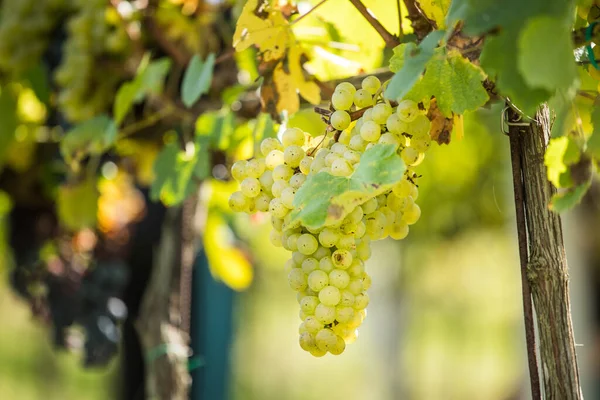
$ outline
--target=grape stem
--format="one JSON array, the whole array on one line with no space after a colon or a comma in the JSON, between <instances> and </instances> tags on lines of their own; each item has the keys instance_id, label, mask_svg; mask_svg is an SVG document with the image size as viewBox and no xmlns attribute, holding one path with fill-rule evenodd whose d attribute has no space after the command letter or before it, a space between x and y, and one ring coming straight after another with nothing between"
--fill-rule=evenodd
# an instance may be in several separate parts
<instances>
[{"instance_id":1,"label":"grape stem","mask_svg":"<svg viewBox=\"0 0 600 400\"><path fill-rule=\"evenodd\" d=\"M386 47L393 48L400 44L400 42L398 38L392 34L380 23L360 0L349 0L361 14L377 32L381 36L385 43Z\"/></svg>"}]
</instances>

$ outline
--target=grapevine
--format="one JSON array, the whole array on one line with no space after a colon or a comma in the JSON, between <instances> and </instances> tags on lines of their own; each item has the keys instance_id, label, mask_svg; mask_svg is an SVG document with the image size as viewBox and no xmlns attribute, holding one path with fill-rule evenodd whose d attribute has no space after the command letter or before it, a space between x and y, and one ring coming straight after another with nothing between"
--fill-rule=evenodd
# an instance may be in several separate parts
<instances>
[{"instance_id":1,"label":"grapevine","mask_svg":"<svg viewBox=\"0 0 600 400\"><path fill-rule=\"evenodd\" d=\"M365 270L365 263L371 256L370 242L390 237L399 241L408 235L409 226L417 222L422 212L415 202L418 196L417 177L414 168L421 163L431 141L429 134L430 122L424 112L413 100L403 100L396 104L385 101L381 95L381 82L377 77L369 76L364 79L359 90L347 82L337 85L331 99L332 111L328 118L330 128L326 134L315 137L297 128L289 128L284 131L280 140L273 138L264 139L260 146L261 155L248 161L238 161L232 166L231 175L240 183L240 190L230 195L229 204L233 211L247 213L270 212L272 228L270 242L293 253L286 263L289 287L296 292L300 310L299 344L302 349L317 357L330 353L336 355L343 353L347 345L355 341L358 335L357 329L366 318L371 277ZM293 218L296 195L309 179L318 174L327 174L338 177L350 177L359 165L363 154L378 144L391 145L407 167L405 174L392 188L355 206L344 219L317 229L303 225Z\"/></svg>"}]
</instances>

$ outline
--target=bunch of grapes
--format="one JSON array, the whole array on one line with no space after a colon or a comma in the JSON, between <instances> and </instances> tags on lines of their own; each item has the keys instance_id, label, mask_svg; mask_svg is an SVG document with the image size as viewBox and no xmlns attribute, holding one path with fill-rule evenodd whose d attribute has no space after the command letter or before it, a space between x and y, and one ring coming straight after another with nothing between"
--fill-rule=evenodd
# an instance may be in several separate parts
<instances>
[{"instance_id":1,"label":"bunch of grapes","mask_svg":"<svg viewBox=\"0 0 600 400\"><path fill-rule=\"evenodd\" d=\"M63 46L63 58L61 64L54 74L55 81L61 88L58 98L59 106L69 121L76 122L88 119L107 109L113 101L115 91L123 76L121 59L125 56L128 45L128 38L120 19L115 9L108 6L106 0L74 0L76 7L76 12L69 20L67 24L68 38ZM97 74L98 63L104 63L106 67L114 69L113 73L103 74Z\"/></svg>"},{"instance_id":2,"label":"bunch of grapes","mask_svg":"<svg viewBox=\"0 0 600 400\"><path fill-rule=\"evenodd\" d=\"M262 156L246 161L238 161L231 168L232 177L240 183L240 190L230 195L229 204L233 212L270 212L273 229L270 236L271 243L293 252L286 264L289 286L297 292L301 319L299 343L303 349L318 357L330 353L339 356L357 337L357 329L365 318L369 299L367 291L371 285L371 278L365 270L365 262L371 255L370 242L388 237L400 240L407 236L410 226L420 218L420 207L415 203L418 193L413 167L421 163L431 140L429 135L430 121L414 101L404 100L398 104L386 102L381 95L381 82L371 75L363 80L361 89L357 90L351 83L338 84L331 100L334 111L329 115L330 132L336 132L314 138L296 127L284 131L281 140L270 138L263 140L260 147ZM350 177L359 163L364 152L379 143L393 145L407 166L406 174L392 189L357 206L342 220L319 229L302 226L290 219L296 193L310 176L324 172L335 176Z\"/></svg>"}]
</instances>

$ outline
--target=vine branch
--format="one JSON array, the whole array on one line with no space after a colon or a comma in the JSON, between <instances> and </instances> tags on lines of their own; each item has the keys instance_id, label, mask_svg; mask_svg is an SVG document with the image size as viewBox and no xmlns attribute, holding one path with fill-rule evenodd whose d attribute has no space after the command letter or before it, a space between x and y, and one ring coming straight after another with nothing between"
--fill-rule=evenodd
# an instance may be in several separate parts
<instances>
[{"instance_id":1,"label":"vine branch","mask_svg":"<svg viewBox=\"0 0 600 400\"><path fill-rule=\"evenodd\" d=\"M383 39L386 45L386 47L393 48L400 44L400 42L397 37L391 34L369 11L363 3L359 0L349 0L361 14L377 32Z\"/></svg>"},{"instance_id":2,"label":"vine branch","mask_svg":"<svg viewBox=\"0 0 600 400\"><path fill-rule=\"evenodd\" d=\"M527 272L528 250L527 229L525 215L525 201L521 159L522 158L520 137L521 131L518 125L509 125L509 129L508 133L510 144L510 148L516 219L522 288L525 332L529 372L530 383L533 400L542 400L536 350L532 297ZM509 121L519 121L522 118L513 110L507 102Z\"/></svg>"}]
</instances>

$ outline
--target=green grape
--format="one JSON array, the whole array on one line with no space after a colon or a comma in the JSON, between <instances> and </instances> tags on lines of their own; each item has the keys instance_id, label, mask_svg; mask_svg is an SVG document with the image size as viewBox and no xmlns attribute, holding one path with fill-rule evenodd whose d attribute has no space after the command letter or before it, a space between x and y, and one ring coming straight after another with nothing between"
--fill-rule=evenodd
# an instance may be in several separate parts
<instances>
[{"instance_id":1,"label":"green grape","mask_svg":"<svg viewBox=\"0 0 600 400\"><path fill-rule=\"evenodd\" d=\"M291 145L286 147L284 151L284 161L286 165L292 168L297 168L304 157L305 153L302 147L295 145Z\"/></svg>"},{"instance_id":2,"label":"green grape","mask_svg":"<svg viewBox=\"0 0 600 400\"><path fill-rule=\"evenodd\" d=\"M422 114L418 114L414 120L407 125L407 132L410 132L414 137L429 136L431 122L429 120L426 116Z\"/></svg>"},{"instance_id":3,"label":"green grape","mask_svg":"<svg viewBox=\"0 0 600 400\"><path fill-rule=\"evenodd\" d=\"M352 131L348 129L346 129L340 133L338 140L338 143L346 145L348 145L350 140L352 136Z\"/></svg>"},{"instance_id":4,"label":"green grape","mask_svg":"<svg viewBox=\"0 0 600 400\"><path fill-rule=\"evenodd\" d=\"M271 215L271 224L274 229L281 232L283 227L283 219L275 217Z\"/></svg>"},{"instance_id":5,"label":"green grape","mask_svg":"<svg viewBox=\"0 0 600 400\"><path fill-rule=\"evenodd\" d=\"M341 156L345 153L344 152L348 150L347 146L343 144L338 142L339 143L334 143L331 148L331 152L339 156Z\"/></svg>"},{"instance_id":6,"label":"green grape","mask_svg":"<svg viewBox=\"0 0 600 400\"><path fill-rule=\"evenodd\" d=\"M293 203L296 192L296 189L295 189L290 186L290 187L285 188L281 193L280 199L284 206L290 209L293 209Z\"/></svg>"},{"instance_id":7,"label":"green grape","mask_svg":"<svg viewBox=\"0 0 600 400\"><path fill-rule=\"evenodd\" d=\"M361 84L362 88L368 92L372 95L376 94L380 87L381 87L381 83L379 79L377 77L373 76L366 76L368 77L364 78Z\"/></svg>"},{"instance_id":8,"label":"green grape","mask_svg":"<svg viewBox=\"0 0 600 400\"><path fill-rule=\"evenodd\" d=\"M366 233L366 224L362 221L357 224L357 226L354 236L358 239L363 238L363 237Z\"/></svg>"},{"instance_id":9,"label":"green grape","mask_svg":"<svg viewBox=\"0 0 600 400\"><path fill-rule=\"evenodd\" d=\"M345 290L341 290L341 297L340 301L339 306L348 306L350 307L354 305L355 299L355 295L346 289ZM349 285L350 281L346 287Z\"/></svg>"},{"instance_id":10,"label":"green grape","mask_svg":"<svg viewBox=\"0 0 600 400\"><path fill-rule=\"evenodd\" d=\"M391 106L385 103L380 103L375 105L372 109L371 113L371 117L374 122L378 124L385 124L388 118L392 114L392 110Z\"/></svg>"},{"instance_id":11,"label":"green grape","mask_svg":"<svg viewBox=\"0 0 600 400\"><path fill-rule=\"evenodd\" d=\"M318 332L319 330L323 328L324 323L323 325L315 316L308 316L303 322L303 324L307 332L314 333ZM316 307L315 310L316 312Z\"/></svg>"},{"instance_id":12,"label":"green grape","mask_svg":"<svg viewBox=\"0 0 600 400\"><path fill-rule=\"evenodd\" d=\"M302 270L307 274L309 274L319 268L319 262L316 258L310 257L304 260L301 265Z\"/></svg>"},{"instance_id":13,"label":"green grape","mask_svg":"<svg viewBox=\"0 0 600 400\"><path fill-rule=\"evenodd\" d=\"M411 147L405 147L401 152L401 157L404 162L408 165L413 165L418 161L420 153L415 149Z\"/></svg>"},{"instance_id":14,"label":"green grape","mask_svg":"<svg viewBox=\"0 0 600 400\"><path fill-rule=\"evenodd\" d=\"M322 350L317 347L314 347L316 348L310 350L310 354L315 357L322 357L327 354L327 351Z\"/></svg>"},{"instance_id":15,"label":"green grape","mask_svg":"<svg viewBox=\"0 0 600 400\"><path fill-rule=\"evenodd\" d=\"M267 157L271 152L275 150L282 151L283 147L281 143L275 138L266 138L261 142L260 147L261 152L264 157Z\"/></svg>"},{"instance_id":16,"label":"green grape","mask_svg":"<svg viewBox=\"0 0 600 400\"><path fill-rule=\"evenodd\" d=\"M261 185L257 178L246 178L240 183L240 188L243 194L248 197L254 197L258 196L261 192Z\"/></svg>"},{"instance_id":17,"label":"green grape","mask_svg":"<svg viewBox=\"0 0 600 400\"><path fill-rule=\"evenodd\" d=\"M289 183L291 187L295 189L299 189L304 183L306 180L306 175L305 175L301 173L296 173L290 178Z\"/></svg>"},{"instance_id":18,"label":"green grape","mask_svg":"<svg viewBox=\"0 0 600 400\"><path fill-rule=\"evenodd\" d=\"M246 174L248 177L255 178L260 178L260 177L265 171L266 166L265 165L264 159L260 158L254 158L256 159L249 160L246 165Z\"/></svg>"},{"instance_id":19,"label":"green grape","mask_svg":"<svg viewBox=\"0 0 600 400\"><path fill-rule=\"evenodd\" d=\"M364 112L362 117L361 119L363 124L368 121L372 121L372 109L370 108ZM361 126L362 128L362 125Z\"/></svg>"},{"instance_id":20,"label":"green grape","mask_svg":"<svg viewBox=\"0 0 600 400\"><path fill-rule=\"evenodd\" d=\"M339 269L335 269L329 273L329 284L339 289L343 289L349 284L350 280L349 273L344 270Z\"/></svg>"},{"instance_id":21,"label":"green grape","mask_svg":"<svg viewBox=\"0 0 600 400\"><path fill-rule=\"evenodd\" d=\"M318 292L322 289L327 286L329 282L328 278L328 274L323 270L319 269L314 271L309 274L308 279L308 286L312 291Z\"/></svg>"},{"instance_id":22,"label":"green grape","mask_svg":"<svg viewBox=\"0 0 600 400\"><path fill-rule=\"evenodd\" d=\"M338 288L334 286L327 286L319 292L318 300L323 304L327 306L332 306L330 307L336 306L339 302L341 298L340 292Z\"/></svg>"},{"instance_id":23,"label":"green grape","mask_svg":"<svg viewBox=\"0 0 600 400\"><path fill-rule=\"evenodd\" d=\"M324 228L319 234L318 239L320 244L325 247L327 248L332 247L336 245L338 241L340 236L339 233L332 229L328 228Z\"/></svg>"},{"instance_id":24,"label":"green grape","mask_svg":"<svg viewBox=\"0 0 600 400\"><path fill-rule=\"evenodd\" d=\"M259 181L263 190L269 192L271 192L272 189L271 189L274 182L272 175L272 171L270 170L265 170L259 178Z\"/></svg>"},{"instance_id":25,"label":"green grape","mask_svg":"<svg viewBox=\"0 0 600 400\"><path fill-rule=\"evenodd\" d=\"M386 144L393 145L396 151L399 148L401 143L399 137L393 133L387 132L380 136L378 143L382 144Z\"/></svg>"},{"instance_id":26,"label":"green grape","mask_svg":"<svg viewBox=\"0 0 600 400\"><path fill-rule=\"evenodd\" d=\"M360 89L355 92L353 100L356 107L361 108L368 107L373 105L373 101L372 94L368 91L364 89Z\"/></svg>"},{"instance_id":27,"label":"green grape","mask_svg":"<svg viewBox=\"0 0 600 400\"><path fill-rule=\"evenodd\" d=\"M323 170L326 166L325 159L323 158L315 158L312 162L310 168L310 173L317 173Z\"/></svg>"},{"instance_id":28,"label":"green grape","mask_svg":"<svg viewBox=\"0 0 600 400\"><path fill-rule=\"evenodd\" d=\"M338 336L330 329L326 328L322 329L316 334L315 339L316 346L323 351L327 351L333 348L337 345L337 340Z\"/></svg>"},{"instance_id":29,"label":"green grape","mask_svg":"<svg viewBox=\"0 0 600 400\"><path fill-rule=\"evenodd\" d=\"M302 254L309 255L313 254L317 250L318 246L318 240L311 234L302 234L298 239L298 249Z\"/></svg>"},{"instance_id":30,"label":"green grape","mask_svg":"<svg viewBox=\"0 0 600 400\"><path fill-rule=\"evenodd\" d=\"M337 110L331 114L330 120L330 124L337 130L341 131L345 129L350 125L351 119L350 115L345 111L341 110Z\"/></svg>"},{"instance_id":31,"label":"green grape","mask_svg":"<svg viewBox=\"0 0 600 400\"><path fill-rule=\"evenodd\" d=\"M331 175L338 176L347 177L353 174L353 169L350 163L346 159L342 158L338 158L331 164Z\"/></svg>"},{"instance_id":32,"label":"green grape","mask_svg":"<svg viewBox=\"0 0 600 400\"><path fill-rule=\"evenodd\" d=\"M318 260L319 260L323 258L329 258L331 255L331 250L320 245L316 252L312 256Z\"/></svg>"},{"instance_id":33,"label":"green grape","mask_svg":"<svg viewBox=\"0 0 600 400\"><path fill-rule=\"evenodd\" d=\"M239 160L241 161L237 161L232 165L231 172L232 177L237 181L240 182L245 179L248 175L247 174L247 162L243 160Z\"/></svg>"},{"instance_id":34,"label":"green grape","mask_svg":"<svg viewBox=\"0 0 600 400\"><path fill-rule=\"evenodd\" d=\"M316 344L315 337L308 332L305 332L300 335L299 340L299 344L302 349L306 351L311 351L315 349L316 348Z\"/></svg>"},{"instance_id":35,"label":"green grape","mask_svg":"<svg viewBox=\"0 0 600 400\"><path fill-rule=\"evenodd\" d=\"M354 304L356 304L356 297L363 292L363 284L361 279L359 278L355 278L351 279L347 287L346 286L346 290L355 296L354 300Z\"/></svg>"},{"instance_id":36,"label":"green grape","mask_svg":"<svg viewBox=\"0 0 600 400\"><path fill-rule=\"evenodd\" d=\"M279 218L283 218L288 214L289 210L282 202L279 198L275 198L270 202L269 207L269 212L273 215Z\"/></svg>"},{"instance_id":37,"label":"green grape","mask_svg":"<svg viewBox=\"0 0 600 400\"><path fill-rule=\"evenodd\" d=\"M421 213L420 207L416 204L413 203L413 204L404 211L402 219L406 224L411 225L417 222L420 217Z\"/></svg>"},{"instance_id":38,"label":"green grape","mask_svg":"<svg viewBox=\"0 0 600 400\"><path fill-rule=\"evenodd\" d=\"M291 270L288 276L288 282L291 289L296 291L300 291L306 289L307 285L307 280L306 276L303 271L299 268L295 268Z\"/></svg>"},{"instance_id":39,"label":"green grape","mask_svg":"<svg viewBox=\"0 0 600 400\"><path fill-rule=\"evenodd\" d=\"M337 245L338 249L342 250L351 250L356 248L356 243L355 238L353 234L346 234L341 236L339 240Z\"/></svg>"},{"instance_id":40,"label":"green grape","mask_svg":"<svg viewBox=\"0 0 600 400\"><path fill-rule=\"evenodd\" d=\"M232 211L237 212L242 212L247 208L248 204L248 200L246 196L240 191L235 191L230 197L228 203Z\"/></svg>"},{"instance_id":41,"label":"green grape","mask_svg":"<svg viewBox=\"0 0 600 400\"><path fill-rule=\"evenodd\" d=\"M410 100L402 100L398 105L396 111L400 120L409 123L415 120L420 113L417 105L414 101Z\"/></svg>"},{"instance_id":42,"label":"green grape","mask_svg":"<svg viewBox=\"0 0 600 400\"><path fill-rule=\"evenodd\" d=\"M271 192L275 198L280 198L284 190L290 187L289 183L285 180L277 180L272 184L271 188Z\"/></svg>"},{"instance_id":43,"label":"green grape","mask_svg":"<svg viewBox=\"0 0 600 400\"><path fill-rule=\"evenodd\" d=\"M269 205L272 198L268 195L264 193L260 193L255 199L256 210L263 212L267 212L269 209Z\"/></svg>"},{"instance_id":44,"label":"green grape","mask_svg":"<svg viewBox=\"0 0 600 400\"><path fill-rule=\"evenodd\" d=\"M423 152L427 151L430 146L431 140L429 136L427 135L428 136L423 136L415 137L411 138L410 145L410 147L414 148L416 150L420 153L425 153Z\"/></svg>"},{"instance_id":45,"label":"green grape","mask_svg":"<svg viewBox=\"0 0 600 400\"><path fill-rule=\"evenodd\" d=\"M336 308L321 303L316 306L314 313L315 318L321 323L325 325L333 323L335 319L336 315Z\"/></svg>"},{"instance_id":46,"label":"green grape","mask_svg":"<svg viewBox=\"0 0 600 400\"><path fill-rule=\"evenodd\" d=\"M408 125L405 122L401 121L397 113L392 113L387 119L385 123L388 130L390 132L397 135L401 135L402 133L407 132Z\"/></svg>"},{"instance_id":47,"label":"green grape","mask_svg":"<svg viewBox=\"0 0 600 400\"><path fill-rule=\"evenodd\" d=\"M336 320L341 323L345 323L348 322L354 317L355 311L353 307L345 306L337 306L336 309Z\"/></svg>"},{"instance_id":48,"label":"green grape","mask_svg":"<svg viewBox=\"0 0 600 400\"><path fill-rule=\"evenodd\" d=\"M360 130L360 134L363 140L367 142L376 142L380 138L381 134L381 126L373 121L366 121L362 126Z\"/></svg>"},{"instance_id":49,"label":"green grape","mask_svg":"<svg viewBox=\"0 0 600 400\"><path fill-rule=\"evenodd\" d=\"M345 91L352 95L354 95L357 90L351 83L347 82L342 82L336 86L335 91Z\"/></svg>"},{"instance_id":50,"label":"green grape","mask_svg":"<svg viewBox=\"0 0 600 400\"><path fill-rule=\"evenodd\" d=\"M282 241L286 249L293 252L298 250L297 249L297 239L299 238L300 234L296 233L289 234L286 236L285 232Z\"/></svg>"},{"instance_id":51,"label":"green grape","mask_svg":"<svg viewBox=\"0 0 600 400\"><path fill-rule=\"evenodd\" d=\"M320 270L326 273L330 272L334 269L334 265L331 259L331 257L324 257L319 260L319 266Z\"/></svg>"},{"instance_id":52,"label":"green grape","mask_svg":"<svg viewBox=\"0 0 600 400\"><path fill-rule=\"evenodd\" d=\"M352 263L353 259L352 254L347 250L343 249L339 249L334 251L331 257L334 266L339 269L345 269L349 267Z\"/></svg>"},{"instance_id":53,"label":"green grape","mask_svg":"<svg viewBox=\"0 0 600 400\"><path fill-rule=\"evenodd\" d=\"M405 238L408 234L409 232L409 228L408 224L404 221L400 219L398 222L398 220L393 223L390 232L390 237L395 240L401 240Z\"/></svg>"},{"instance_id":54,"label":"green grape","mask_svg":"<svg viewBox=\"0 0 600 400\"><path fill-rule=\"evenodd\" d=\"M347 272L350 280L350 276L354 277L361 276L365 271L365 266L364 262L359 259L355 259L350 267Z\"/></svg>"},{"instance_id":55,"label":"green grape","mask_svg":"<svg viewBox=\"0 0 600 400\"><path fill-rule=\"evenodd\" d=\"M269 152L265 159L265 164L268 169L272 170L276 167L284 163L284 153L280 150L271 150L273 151Z\"/></svg>"},{"instance_id":56,"label":"green grape","mask_svg":"<svg viewBox=\"0 0 600 400\"><path fill-rule=\"evenodd\" d=\"M364 292L355 296L355 301L354 308L358 310L360 310L364 309L368 306L369 302L369 298L368 293Z\"/></svg>"},{"instance_id":57,"label":"green grape","mask_svg":"<svg viewBox=\"0 0 600 400\"><path fill-rule=\"evenodd\" d=\"M378 207L378 203L376 199L375 198L371 198L366 202L362 205L362 207L364 214L370 214L375 211Z\"/></svg>"},{"instance_id":58,"label":"green grape","mask_svg":"<svg viewBox=\"0 0 600 400\"><path fill-rule=\"evenodd\" d=\"M277 165L273 170L273 178L275 181L280 180L286 181L287 182L292 177L294 173L293 169L290 166L283 164L279 165Z\"/></svg>"},{"instance_id":59,"label":"green grape","mask_svg":"<svg viewBox=\"0 0 600 400\"><path fill-rule=\"evenodd\" d=\"M360 160L360 153L356 151L352 150L346 150L343 154L344 159L345 159L353 165L359 162ZM356 136L359 137L361 136Z\"/></svg>"},{"instance_id":60,"label":"green grape","mask_svg":"<svg viewBox=\"0 0 600 400\"><path fill-rule=\"evenodd\" d=\"M282 139L283 147L286 148L290 146L303 146L305 143L305 134L301 129L297 128L288 128L283 132Z\"/></svg>"},{"instance_id":61,"label":"green grape","mask_svg":"<svg viewBox=\"0 0 600 400\"><path fill-rule=\"evenodd\" d=\"M305 156L301 161L299 165L300 170L304 175L308 175L311 171L311 166L314 158L311 156Z\"/></svg>"},{"instance_id":62,"label":"green grape","mask_svg":"<svg viewBox=\"0 0 600 400\"><path fill-rule=\"evenodd\" d=\"M308 257L305 255L297 251L294 251L292 254L292 258L297 265L302 265L302 264Z\"/></svg>"},{"instance_id":63,"label":"green grape","mask_svg":"<svg viewBox=\"0 0 600 400\"><path fill-rule=\"evenodd\" d=\"M353 94L351 94L347 91L343 90L338 91L336 90L333 94L331 100L332 105L335 110L349 110L353 103Z\"/></svg>"},{"instance_id":64,"label":"green grape","mask_svg":"<svg viewBox=\"0 0 600 400\"><path fill-rule=\"evenodd\" d=\"M319 304L319 300L320 299L315 296L307 296L303 297L300 303L300 307L303 312L308 315L313 315L318 304Z\"/></svg>"},{"instance_id":65,"label":"green grape","mask_svg":"<svg viewBox=\"0 0 600 400\"><path fill-rule=\"evenodd\" d=\"M349 147L353 150L359 152L364 152L366 148L367 142L363 139L361 135L359 135L361 134L353 136L350 140Z\"/></svg>"},{"instance_id":66,"label":"green grape","mask_svg":"<svg viewBox=\"0 0 600 400\"><path fill-rule=\"evenodd\" d=\"M371 286L372 282L371 277L367 274L365 272L363 279L363 288L365 291L369 289Z\"/></svg>"},{"instance_id":67,"label":"green grape","mask_svg":"<svg viewBox=\"0 0 600 400\"><path fill-rule=\"evenodd\" d=\"M394 194L398 197L402 198L410 196L413 184L409 181L406 179L402 179L402 180L395 185L394 185L392 189L393 193Z\"/></svg>"},{"instance_id":68,"label":"green grape","mask_svg":"<svg viewBox=\"0 0 600 400\"><path fill-rule=\"evenodd\" d=\"M338 336L336 336L336 342L333 346L328 346L328 351L333 355L341 355L344 351L346 347L346 343L342 337ZM315 342L316 344L316 340L315 338Z\"/></svg>"}]
</instances>

